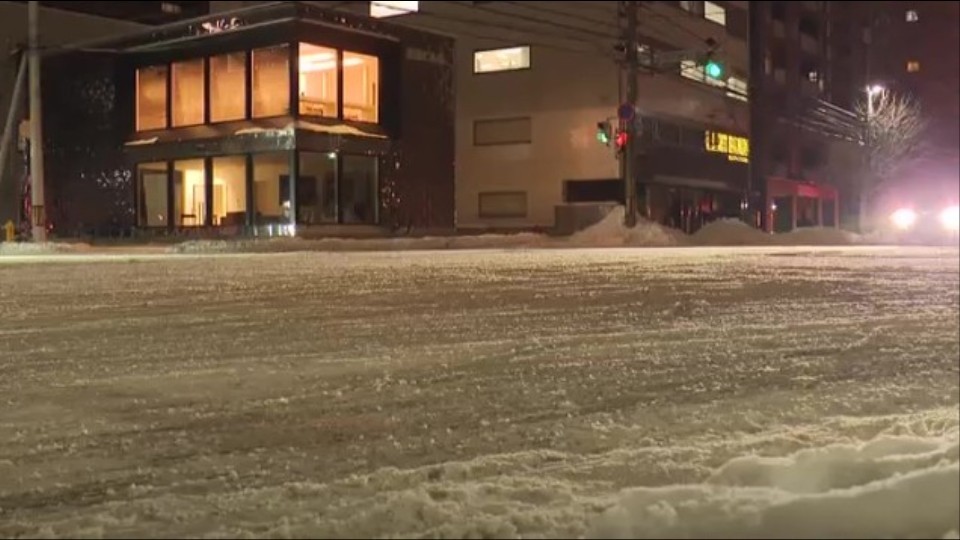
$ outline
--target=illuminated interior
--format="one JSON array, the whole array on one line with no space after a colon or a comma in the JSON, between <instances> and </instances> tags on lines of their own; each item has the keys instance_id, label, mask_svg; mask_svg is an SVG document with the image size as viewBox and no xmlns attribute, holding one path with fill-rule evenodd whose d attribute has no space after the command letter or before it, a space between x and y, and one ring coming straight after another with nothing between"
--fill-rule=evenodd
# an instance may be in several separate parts
<instances>
[{"instance_id":1,"label":"illuminated interior","mask_svg":"<svg viewBox=\"0 0 960 540\"><path fill-rule=\"evenodd\" d=\"M246 52L237 52L209 58L210 82L210 118L212 122L220 122L244 119L246 114Z\"/></svg>"},{"instance_id":2,"label":"illuminated interior","mask_svg":"<svg viewBox=\"0 0 960 540\"><path fill-rule=\"evenodd\" d=\"M258 118L286 115L290 113L290 82L288 73L289 67L289 48L285 45L274 47L254 50L252 59L253 71L253 88L252 92L253 104L253 117Z\"/></svg>"},{"instance_id":3,"label":"illuminated interior","mask_svg":"<svg viewBox=\"0 0 960 540\"><path fill-rule=\"evenodd\" d=\"M167 66L155 66L141 69L137 71L137 90L136 108L137 130L142 131L166 128L167 122Z\"/></svg>"},{"instance_id":4,"label":"illuminated interior","mask_svg":"<svg viewBox=\"0 0 960 540\"><path fill-rule=\"evenodd\" d=\"M177 127L199 125L204 123L204 59L198 59L173 64L171 73L173 93L172 91L172 126Z\"/></svg>"},{"instance_id":5,"label":"illuminated interior","mask_svg":"<svg viewBox=\"0 0 960 540\"><path fill-rule=\"evenodd\" d=\"M204 159L191 160L174 162L174 212L177 225L181 227L200 227L204 225L206 214L206 199L205 184Z\"/></svg>"},{"instance_id":6,"label":"illuminated interior","mask_svg":"<svg viewBox=\"0 0 960 540\"><path fill-rule=\"evenodd\" d=\"M337 61L337 50L314 45L301 43L299 47L299 71L300 113L304 115L336 118L338 114Z\"/></svg>"},{"instance_id":7,"label":"illuminated interior","mask_svg":"<svg viewBox=\"0 0 960 540\"><path fill-rule=\"evenodd\" d=\"M345 52L343 58L343 86L344 96L343 115L345 120L360 121L374 123L378 122L378 92L380 80L379 73L379 61L377 57L350 52Z\"/></svg>"}]
</instances>

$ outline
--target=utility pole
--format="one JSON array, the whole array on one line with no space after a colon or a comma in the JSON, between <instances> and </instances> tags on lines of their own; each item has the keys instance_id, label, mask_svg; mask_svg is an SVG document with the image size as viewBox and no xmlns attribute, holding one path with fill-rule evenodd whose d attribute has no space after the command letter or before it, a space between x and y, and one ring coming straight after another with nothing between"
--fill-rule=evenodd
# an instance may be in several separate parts
<instances>
[{"instance_id":1,"label":"utility pole","mask_svg":"<svg viewBox=\"0 0 960 540\"><path fill-rule=\"evenodd\" d=\"M3 176L6 170L7 158L10 152L13 136L16 126L22 99L22 94L27 72L27 65L28 59L26 55L22 55L19 66L5 123L2 135L0 138L0 185L3 181Z\"/></svg>"},{"instance_id":2,"label":"utility pole","mask_svg":"<svg viewBox=\"0 0 960 540\"><path fill-rule=\"evenodd\" d=\"M639 60L638 21L639 1L621 1L621 11L626 17L625 35L623 37L625 48L626 74L626 104L635 109L637 104L638 94ZM637 192L636 177L637 135L635 114L628 120L621 119L621 127L626 130L627 138L621 162L621 177L624 183L625 207L625 226L629 228L635 227L637 223Z\"/></svg>"},{"instance_id":3,"label":"utility pole","mask_svg":"<svg viewBox=\"0 0 960 540\"><path fill-rule=\"evenodd\" d=\"M46 222L44 198L44 164L42 122L41 91L41 55L39 29L39 1L28 1L29 62L30 159L32 222L32 238L34 242L46 242Z\"/></svg>"}]
</instances>

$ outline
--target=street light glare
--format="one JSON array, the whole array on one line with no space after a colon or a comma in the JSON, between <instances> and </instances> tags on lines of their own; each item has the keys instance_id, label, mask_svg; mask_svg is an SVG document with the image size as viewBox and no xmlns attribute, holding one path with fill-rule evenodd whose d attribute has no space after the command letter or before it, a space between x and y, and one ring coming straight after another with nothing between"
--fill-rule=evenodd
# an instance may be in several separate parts
<instances>
[{"instance_id":1,"label":"street light glare","mask_svg":"<svg viewBox=\"0 0 960 540\"><path fill-rule=\"evenodd\" d=\"M884 91L884 87L880 85L870 85L872 86L868 86L867 90L868 94L872 96L876 94L878 94Z\"/></svg>"}]
</instances>

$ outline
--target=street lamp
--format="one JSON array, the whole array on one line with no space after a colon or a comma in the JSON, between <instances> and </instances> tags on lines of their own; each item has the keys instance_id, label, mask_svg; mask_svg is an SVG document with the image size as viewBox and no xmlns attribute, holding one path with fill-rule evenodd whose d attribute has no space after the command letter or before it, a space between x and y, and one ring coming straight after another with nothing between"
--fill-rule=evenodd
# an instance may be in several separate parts
<instances>
[{"instance_id":1,"label":"street lamp","mask_svg":"<svg viewBox=\"0 0 960 540\"><path fill-rule=\"evenodd\" d=\"M866 90L868 98L868 117L872 117L875 111L874 102L873 100L874 96L880 95L886 90L883 86L876 84L867 87Z\"/></svg>"}]
</instances>

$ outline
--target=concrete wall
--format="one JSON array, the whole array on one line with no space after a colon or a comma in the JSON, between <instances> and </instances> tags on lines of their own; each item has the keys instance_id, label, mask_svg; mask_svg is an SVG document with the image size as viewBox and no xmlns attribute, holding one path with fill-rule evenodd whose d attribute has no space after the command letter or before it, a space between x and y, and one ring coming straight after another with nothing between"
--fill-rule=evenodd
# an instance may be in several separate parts
<instances>
[{"instance_id":1,"label":"concrete wall","mask_svg":"<svg viewBox=\"0 0 960 540\"><path fill-rule=\"evenodd\" d=\"M43 8L41 12L42 45L51 46L68 44L132 31L142 27L132 23ZM0 120L0 130L6 118L17 69L15 58L10 54L27 43L27 8L25 4L10 2L0 2ZM20 183L23 173L20 156L14 148L5 171L0 171L0 224L15 217ZM26 113L25 101L20 111Z\"/></svg>"}]
</instances>

